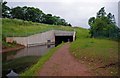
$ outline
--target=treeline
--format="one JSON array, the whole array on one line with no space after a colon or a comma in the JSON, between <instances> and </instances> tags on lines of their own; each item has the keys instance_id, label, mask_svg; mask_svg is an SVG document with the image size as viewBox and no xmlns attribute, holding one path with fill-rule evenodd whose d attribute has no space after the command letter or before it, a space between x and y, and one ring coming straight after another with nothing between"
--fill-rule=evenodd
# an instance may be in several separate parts
<instances>
[{"instance_id":1,"label":"treeline","mask_svg":"<svg viewBox=\"0 0 120 78\"><path fill-rule=\"evenodd\" d=\"M90 26L90 31L91 37L100 37L104 38L102 37L115 39L120 39L120 28L118 28L116 24L114 15L113 15L110 13L107 14L105 11L104 7L102 7L97 13L96 17L91 17L88 22L88 23Z\"/></svg>"},{"instance_id":2,"label":"treeline","mask_svg":"<svg viewBox=\"0 0 120 78\"><path fill-rule=\"evenodd\" d=\"M67 22L66 21L66 20L61 18L58 16L54 16L51 14L46 14L39 9L38 8L23 6L25 7L16 6L18 7L11 8L6 5L8 3L6 2L1 2L2 8L2 18L15 18L29 21L41 23L55 25L72 26L71 25L71 24Z\"/></svg>"}]
</instances>

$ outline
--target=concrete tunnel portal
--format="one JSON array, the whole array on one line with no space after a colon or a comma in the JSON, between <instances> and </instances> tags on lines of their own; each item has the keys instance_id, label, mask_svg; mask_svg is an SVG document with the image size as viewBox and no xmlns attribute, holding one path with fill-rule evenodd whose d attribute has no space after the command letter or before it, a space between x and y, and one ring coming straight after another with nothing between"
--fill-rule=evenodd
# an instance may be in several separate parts
<instances>
[{"instance_id":1,"label":"concrete tunnel portal","mask_svg":"<svg viewBox=\"0 0 120 78\"><path fill-rule=\"evenodd\" d=\"M62 43L63 42L72 42L73 40L73 36L55 36L55 43L56 47L57 45Z\"/></svg>"},{"instance_id":2,"label":"concrete tunnel portal","mask_svg":"<svg viewBox=\"0 0 120 78\"><path fill-rule=\"evenodd\" d=\"M19 44L23 45L27 47L41 45L51 44L55 44L55 46L56 46L61 43L63 42L61 41L65 42L69 42L67 41L71 42L75 40L75 36L76 32L74 31L69 31L55 30L51 30L49 31L45 31L47 32L40 33L25 37L8 37L6 38L6 42L11 42L11 44L14 40L15 41Z\"/></svg>"},{"instance_id":3,"label":"concrete tunnel portal","mask_svg":"<svg viewBox=\"0 0 120 78\"><path fill-rule=\"evenodd\" d=\"M75 32L71 31L73 32L69 31L55 31L55 44L56 46L61 43L63 42L61 41L66 42L71 42L75 40Z\"/></svg>"}]
</instances>

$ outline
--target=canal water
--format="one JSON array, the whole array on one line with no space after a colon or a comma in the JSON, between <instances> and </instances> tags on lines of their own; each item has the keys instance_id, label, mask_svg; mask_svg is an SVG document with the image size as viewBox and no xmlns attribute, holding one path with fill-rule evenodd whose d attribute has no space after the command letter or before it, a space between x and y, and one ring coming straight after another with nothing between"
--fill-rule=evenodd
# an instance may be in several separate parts
<instances>
[{"instance_id":1,"label":"canal water","mask_svg":"<svg viewBox=\"0 0 120 78\"><path fill-rule=\"evenodd\" d=\"M14 69L15 72L19 74L20 73L27 69L32 65L36 63L37 63L37 62L40 58L42 56L48 52L48 50L56 46L54 45L43 45L41 46L36 46L28 47L21 49L17 51L7 52L2 54L2 61L3 65L2 63L3 68L2 66L2 72L3 76L4 76L9 73L11 69Z\"/></svg>"}]
</instances>

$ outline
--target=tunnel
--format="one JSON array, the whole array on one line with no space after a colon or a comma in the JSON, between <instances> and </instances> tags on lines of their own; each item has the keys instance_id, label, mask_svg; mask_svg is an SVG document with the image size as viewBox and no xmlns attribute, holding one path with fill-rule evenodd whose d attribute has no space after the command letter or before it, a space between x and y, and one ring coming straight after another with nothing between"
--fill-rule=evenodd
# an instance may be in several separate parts
<instances>
[{"instance_id":1,"label":"tunnel","mask_svg":"<svg viewBox=\"0 0 120 78\"><path fill-rule=\"evenodd\" d=\"M72 42L73 40L73 36L55 36L55 46L56 46L62 43L62 41L65 42L69 42L67 41Z\"/></svg>"}]
</instances>

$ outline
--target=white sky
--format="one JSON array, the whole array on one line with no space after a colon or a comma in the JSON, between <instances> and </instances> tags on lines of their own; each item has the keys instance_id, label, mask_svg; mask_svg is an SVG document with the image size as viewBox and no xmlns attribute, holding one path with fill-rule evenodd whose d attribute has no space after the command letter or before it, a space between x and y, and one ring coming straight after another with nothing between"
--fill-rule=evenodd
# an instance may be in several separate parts
<instances>
[{"instance_id":1,"label":"white sky","mask_svg":"<svg viewBox=\"0 0 120 78\"><path fill-rule=\"evenodd\" d=\"M116 21L118 24L118 1L120 0L98 0L100 1L96 0L57 0L59 1L55 0L4 0L8 2L8 4L7 5L11 7L22 6L29 6L36 7L43 11L43 12L47 14L50 13L53 15L55 15L59 16L63 18L68 22L72 24L74 26L79 26L85 28L89 28L88 21L89 18L93 16L96 16L96 14L99 10L100 8L105 7L106 12L108 13L110 12L115 15Z\"/></svg>"}]
</instances>

